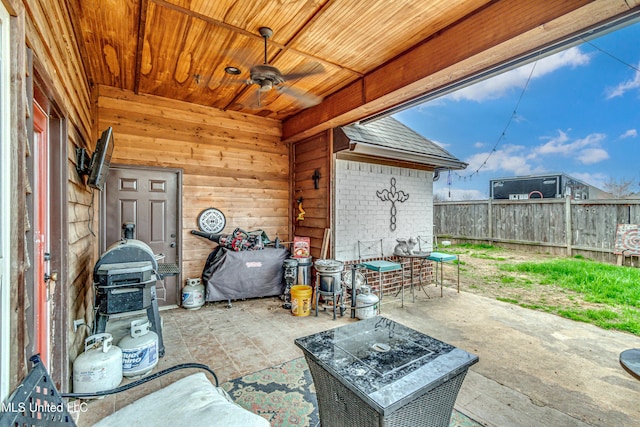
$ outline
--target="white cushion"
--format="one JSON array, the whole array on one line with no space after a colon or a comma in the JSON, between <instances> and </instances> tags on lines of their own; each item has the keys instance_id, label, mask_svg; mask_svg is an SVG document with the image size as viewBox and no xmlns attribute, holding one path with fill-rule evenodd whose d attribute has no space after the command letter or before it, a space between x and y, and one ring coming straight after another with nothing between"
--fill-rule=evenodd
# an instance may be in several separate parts
<instances>
[{"instance_id":1,"label":"white cushion","mask_svg":"<svg viewBox=\"0 0 640 427\"><path fill-rule=\"evenodd\" d=\"M168 386L139 399L98 422L94 427L155 427L174 426L183 425L191 427L208 427L215 426L228 427L232 426L243 427L253 427L270 426L269 422L264 418L241 407L235 403L224 389L215 386L209 381L204 373L197 373L181 379Z\"/></svg>"}]
</instances>

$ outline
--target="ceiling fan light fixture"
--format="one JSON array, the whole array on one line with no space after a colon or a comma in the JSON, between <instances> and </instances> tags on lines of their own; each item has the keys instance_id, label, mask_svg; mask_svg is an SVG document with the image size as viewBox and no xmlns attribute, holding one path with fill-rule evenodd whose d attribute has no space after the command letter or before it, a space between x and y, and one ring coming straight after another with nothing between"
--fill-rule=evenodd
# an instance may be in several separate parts
<instances>
[{"instance_id":1,"label":"ceiling fan light fixture","mask_svg":"<svg viewBox=\"0 0 640 427\"><path fill-rule=\"evenodd\" d=\"M260 82L260 89L258 89L262 92L266 92L272 89L273 87L273 82L270 80L264 80Z\"/></svg>"},{"instance_id":2,"label":"ceiling fan light fixture","mask_svg":"<svg viewBox=\"0 0 640 427\"><path fill-rule=\"evenodd\" d=\"M299 67L288 74L284 74L275 66L268 63L268 47L267 42L273 35L273 30L268 27L260 27L259 32L264 40L264 62L261 64L255 64L249 68L249 78L241 80L239 79L233 79L231 83L243 83L248 86L253 86L258 100L249 107L243 107L241 106L237 109L248 108L260 110L267 115L274 112L261 108L267 103L273 102L279 96L267 96L268 91L275 90L279 93L285 94L294 98L298 101L299 106L306 108L316 105L322 102L322 98L312 93L287 85L282 85L290 80L297 80L304 77L319 74L325 71L321 64L315 64L303 67ZM233 66L227 66L224 68L226 73L236 75L241 74L241 70ZM238 96L244 93L244 88ZM224 84L230 83L227 79Z\"/></svg>"}]
</instances>

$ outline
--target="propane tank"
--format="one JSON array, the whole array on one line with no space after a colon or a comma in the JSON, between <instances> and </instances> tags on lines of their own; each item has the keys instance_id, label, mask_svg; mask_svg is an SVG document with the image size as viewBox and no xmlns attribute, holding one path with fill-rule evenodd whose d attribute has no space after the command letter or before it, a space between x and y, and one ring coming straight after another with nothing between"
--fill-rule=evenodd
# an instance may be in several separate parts
<instances>
[{"instance_id":1,"label":"propane tank","mask_svg":"<svg viewBox=\"0 0 640 427\"><path fill-rule=\"evenodd\" d=\"M131 322L131 330L130 335L122 338L118 344L122 351L122 372L125 377L134 377L146 375L158 364L158 337L156 333L150 330L150 324L148 319L139 319Z\"/></svg>"},{"instance_id":2,"label":"propane tank","mask_svg":"<svg viewBox=\"0 0 640 427\"><path fill-rule=\"evenodd\" d=\"M204 286L199 278L188 278L186 281L186 285L182 289L182 307L187 309L194 310L198 309L204 305Z\"/></svg>"},{"instance_id":3,"label":"propane tank","mask_svg":"<svg viewBox=\"0 0 640 427\"><path fill-rule=\"evenodd\" d=\"M122 352L120 348L112 345L113 337L110 333L102 333L93 335L85 339L85 351L76 358L73 364L73 390L77 393L92 393L111 389L117 387L123 379L122 358Z\"/></svg>"},{"instance_id":4,"label":"propane tank","mask_svg":"<svg viewBox=\"0 0 640 427\"><path fill-rule=\"evenodd\" d=\"M371 293L369 285L361 285L360 288L360 293L356 297L356 309L355 313L357 318L361 320L373 317L377 314L378 305L379 299L376 295Z\"/></svg>"}]
</instances>

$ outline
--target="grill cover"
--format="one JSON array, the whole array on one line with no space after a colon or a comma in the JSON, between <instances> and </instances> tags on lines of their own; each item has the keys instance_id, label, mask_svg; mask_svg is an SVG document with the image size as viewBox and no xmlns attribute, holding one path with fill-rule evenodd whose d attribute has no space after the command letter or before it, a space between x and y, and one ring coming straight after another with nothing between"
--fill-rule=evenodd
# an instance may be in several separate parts
<instances>
[{"instance_id":1,"label":"grill cover","mask_svg":"<svg viewBox=\"0 0 640 427\"><path fill-rule=\"evenodd\" d=\"M205 265L202 276L206 289L206 301L212 301L231 300L279 295L283 294L283 263L289 256L288 250L284 248L274 248L268 247L261 250L234 251L218 246L210 255Z\"/></svg>"}]
</instances>

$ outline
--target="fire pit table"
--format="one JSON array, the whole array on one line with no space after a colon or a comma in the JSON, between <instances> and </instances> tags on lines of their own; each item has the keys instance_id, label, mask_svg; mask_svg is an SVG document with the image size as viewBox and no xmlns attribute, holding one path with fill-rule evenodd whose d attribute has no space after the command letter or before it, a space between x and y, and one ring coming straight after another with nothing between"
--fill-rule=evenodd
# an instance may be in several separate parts
<instances>
[{"instance_id":1,"label":"fire pit table","mask_svg":"<svg viewBox=\"0 0 640 427\"><path fill-rule=\"evenodd\" d=\"M338 426L448 426L456 398L469 367L479 361L477 356L421 333L384 317L378 316L308 336L296 339L295 344L302 349L314 381L317 394L320 420L323 427Z\"/></svg>"}]
</instances>

